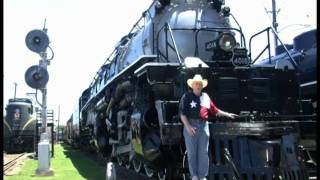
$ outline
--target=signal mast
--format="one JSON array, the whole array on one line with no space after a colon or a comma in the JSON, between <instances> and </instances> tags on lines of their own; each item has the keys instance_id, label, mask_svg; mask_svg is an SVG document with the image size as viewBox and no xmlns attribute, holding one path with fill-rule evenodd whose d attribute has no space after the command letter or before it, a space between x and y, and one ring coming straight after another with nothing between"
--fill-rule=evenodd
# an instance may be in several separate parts
<instances>
[{"instance_id":1,"label":"signal mast","mask_svg":"<svg viewBox=\"0 0 320 180\"><path fill-rule=\"evenodd\" d=\"M40 141L38 145L38 168L36 171L36 176L51 176L55 174L51 168L50 170L50 147L49 138L47 132L47 89L46 85L49 79L49 75L47 70L47 66L53 58L53 52L49 45L49 39L47 35L47 29L45 28L46 20L45 21L43 30L36 29L29 32L26 37L25 41L28 48L32 51L40 55L41 58L39 62L39 65L35 65L28 68L25 74L25 81L31 88L36 89L40 89L42 93L42 104L40 104L42 109L41 115L42 119L42 125L41 132ZM49 59L47 59L47 53L46 51L48 47L52 52L52 57Z\"/></svg>"}]
</instances>

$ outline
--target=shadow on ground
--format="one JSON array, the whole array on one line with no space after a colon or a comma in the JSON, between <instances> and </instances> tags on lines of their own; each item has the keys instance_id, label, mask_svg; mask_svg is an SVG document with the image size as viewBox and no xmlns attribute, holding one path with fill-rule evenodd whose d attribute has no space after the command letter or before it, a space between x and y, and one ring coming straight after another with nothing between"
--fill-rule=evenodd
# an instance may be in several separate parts
<instances>
[{"instance_id":1,"label":"shadow on ground","mask_svg":"<svg viewBox=\"0 0 320 180\"><path fill-rule=\"evenodd\" d=\"M71 147L70 145L65 144L61 144L64 149L64 153L68 159L69 157L74 166L78 171L82 177L88 180L101 180L105 179L105 164L94 155L89 155Z\"/></svg>"}]
</instances>

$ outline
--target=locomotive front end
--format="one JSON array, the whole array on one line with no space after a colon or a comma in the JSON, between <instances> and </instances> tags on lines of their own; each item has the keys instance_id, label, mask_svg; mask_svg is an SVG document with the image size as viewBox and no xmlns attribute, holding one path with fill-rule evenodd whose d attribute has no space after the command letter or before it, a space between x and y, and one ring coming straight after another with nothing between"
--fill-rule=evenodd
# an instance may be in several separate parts
<instances>
[{"instance_id":1,"label":"locomotive front end","mask_svg":"<svg viewBox=\"0 0 320 180\"><path fill-rule=\"evenodd\" d=\"M188 1L184 4L174 0L170 6L163 8L155 18L159 22L155 32L157 58L156 62L147 63L135 71L135 75L141 80L145 79L148 85L150 101L149 106L153 113L149 113L143 120L144 124L139 132L142 143L142 148L156 153L157 157L149 158L146 152L144 157L149 163L163 171L160 166L155 166L157 158L163 160L170 156L172 165L167 164L163 167L177 169L178 173L187 172L186 156L182 132L183 126L179 116L178 109L179 100L183 93L189 90L186 84L187 79L191 78L196 74L200 74L207 80L209 85L204 89L213 99L218 108L241 115L233 123L224 119L212 117L210 124L211 133L210 138L210 166L209 179L235 178L240 179L260 178L265 179L303 179L307 177L297 146L299 139L297 120L301 111L298 90L298 82L295 70L289 70L284 68L264 67L253 67L241 28L232 28L229 23L230 9L226 7L217 8L214 4L218 1ZM177 163L182 161L182 167ZM183 176L188 179L187 173ZM307 117L307 112L302 113Z\"/></svg>"},{"instance_id":2,"label":"locomotive front end","mask_svg":"<svg viewBox=\"0 0 320 180\"><path fill-rule=\"evenodd\" d=\"M35 115L33 112L33 107L32 102L28 99L20 98L15 99L10 99L8 104L6 107L6 117L4 121L4 149L8 152L13 153L11 152L31 151L34 149L34 144L33 144L35 132Z\"/></svg>"}]
</instances>

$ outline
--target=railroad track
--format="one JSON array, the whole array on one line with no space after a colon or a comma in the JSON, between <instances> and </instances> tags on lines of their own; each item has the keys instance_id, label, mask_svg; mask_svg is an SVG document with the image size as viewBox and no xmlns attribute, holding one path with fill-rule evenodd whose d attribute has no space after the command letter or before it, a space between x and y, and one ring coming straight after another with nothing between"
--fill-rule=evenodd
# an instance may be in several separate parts
<instances>
[{"instance_id":1,"label":"railroad track","mask_svg":"<svg viewBox=\"0 0 320 180\"><path fill-rule=\"evenodd\" d=\"M13 159L8 162L4 164L3 169L4 175L6 175L6 172L13 166L17 163L20 158L26 154L27 153L23 153L19 155Z\"/></svg>"}]
</instances>

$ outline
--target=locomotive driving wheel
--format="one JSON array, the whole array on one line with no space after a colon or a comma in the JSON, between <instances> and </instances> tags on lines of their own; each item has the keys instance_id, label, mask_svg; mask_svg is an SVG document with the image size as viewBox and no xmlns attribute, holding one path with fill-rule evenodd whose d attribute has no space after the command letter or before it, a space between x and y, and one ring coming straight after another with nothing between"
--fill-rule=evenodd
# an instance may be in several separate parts
<instances>
[{"instance_id":1,"label":"locomotive driving wheel","mask_svg":"<svg viewBox=\"0 0 320 180\"><path fill-rule=\"evenodd\" d=\"M146 175L150 178L154 176L155 172L155 170L153 168L146 164L144 164L144 168Z\"/></svg>"},{"instance_id":2,"label":"locomotive driving wheel","mask_svg":"<svg viewBox=\"0 0 320 180\"><path fill-rule=\"evenodd\" d=\"M159 170L157 174L158 174L158 179L161 180L166 180L167 176L168 176L167 169L166 167L165 169L163 169Z\"/></svg>"},{"instance_id":3,"label":"locomotive driving wheel","mask_svg":"<svg viewBox=\"0 0 320 180\"><path fill-rule=\"evenodd\" d=\"M139 173L141 170L142 165L141 161L135 158L132 160L133 167L135 171L135 172Z\"/></svg>"},{"instance_id":4,"label":"locomotive driving wheel","mask_svg":"<svg viewBox=\"0 0 320 180\"><path fill-rule=\"evenodd\" d=\"M117 156L117 161L120 166L122 166L124 163L123 157L119 156Z\"/></svg>"},{"instance_id":5,"label":"locomotive driving wheel","mask_svg":"<svg viewBox=\"0 0 320 180\"><path fill-rule=\"evenodd\" d=\"M130 169L131 166L129 161L129 157L126 155L122 155L124 156L117 156L117 161L120 166L123 166L127 168L128 169Z\"/></svg>"},{"instance_id":6,"label":"locomotive driving wheel","mask_svg":"<svg viewBox=\"0 0 320 180\"><path fill-rule=\"evenodd\" d=\"M129 154L126 154L124 157L124 164L127 169L130 169L131 167L130 157Z\"/></svg>"},{"instance_id":7,"label":"locomotive driving wheel","mask_svg":"<svg viewBox=\"0 0 320 180\"><path fill-rule=\"evenodd\" d=\"M131 167L131 165L130 161L128 161L125 163L125 167L128 169L132 168Z\"/></svg>"}]
</instances>

